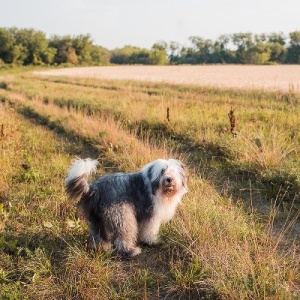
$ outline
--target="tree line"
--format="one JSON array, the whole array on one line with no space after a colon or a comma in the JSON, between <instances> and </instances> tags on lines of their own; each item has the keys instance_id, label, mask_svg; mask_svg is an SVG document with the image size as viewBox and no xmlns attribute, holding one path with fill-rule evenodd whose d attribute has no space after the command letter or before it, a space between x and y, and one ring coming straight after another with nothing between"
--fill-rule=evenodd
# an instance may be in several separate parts
<instances>
[{"instance_id":1,"label":"tree line","mask_svg":"<svg viewBox=\"0 0 300 300\"><path fill-rule=\"evenodd\" d=\"M79 65L97 65L108 64L111 55L109 51L103 47L94 45L90 35L90 34L74 36L59 36L55 35L48 39L44 32L31 29L5 28L0 28L0 64L29 65L58 65L62 64Z\"/></svg>"},{"instance_id":2,"label":"tree line","mask_svg":"<svg viewBox=\"0 0 300 300\"><path fill-rule=\"evenodd\" d=\"M142 48L128 45L121 48L110 50L94 44L90 35L86 34L75 36L60 36L54 35L48 39L42 31L32 29L0 28L0 67L7 64L12 65L93 65L126 64L162 65L171 64L218 64L222 63L229 64L300 64L300 31L295 31L288 34L278 33L265 34L241 33L222 35L215 40L207 39L197 36L191 36L186 46L174 41L169 42L161 41L157 42L149 49Z\"/></svg>"}]
</instances>

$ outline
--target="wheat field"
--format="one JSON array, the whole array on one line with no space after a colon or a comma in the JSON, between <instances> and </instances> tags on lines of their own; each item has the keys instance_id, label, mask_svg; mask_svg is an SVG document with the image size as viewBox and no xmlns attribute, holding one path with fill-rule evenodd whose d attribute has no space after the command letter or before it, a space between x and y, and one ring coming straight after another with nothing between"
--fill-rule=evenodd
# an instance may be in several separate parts
<instances>
[{"instance_id":1,"label":"wheat field","mask_svg":"<svg viewBox=\"0 0 300 300\"><path fill-rule=\"evenodd\" d=\"M35 72L38 74L77 77L88 78L109 79L136 80L150 82L163 82L179 84L184 84L219 87L226 88L255 89L279 91L289 92L287 91L300 92L300 66L296 65L247 66L235 65L215 65L213 66L114 66L92 67L86 67L62 69L51 70L42 72Z\"/></svg>"}]
</instances>

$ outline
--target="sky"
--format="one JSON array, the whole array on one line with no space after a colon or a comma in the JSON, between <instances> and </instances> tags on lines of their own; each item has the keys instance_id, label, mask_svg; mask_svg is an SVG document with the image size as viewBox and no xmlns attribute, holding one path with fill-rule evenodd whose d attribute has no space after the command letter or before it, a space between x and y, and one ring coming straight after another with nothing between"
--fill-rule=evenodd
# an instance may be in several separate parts
<instances>
[{"instance_id":1,"label":"sky","mask_svg":"<svg viewBox=\"0 0 300 300\"><path fill-rule=\"evenodd\" d=\"M31 28L42 31L46 34L48 38L52 35L69 35L90 34L95 45L102 46L109 49L121 48L128 45L150 49L154 43L161 41L169 42L174 41L184 45L188 43L189 36L200 36L204 38L215 40L221 35L242 32L262 33L281 32L285 34L300 29L300 0L223 0L153 0L149 1L139 0L31 0L0 0L0 27L6 27Z\"/></svg>"}]
</instances>

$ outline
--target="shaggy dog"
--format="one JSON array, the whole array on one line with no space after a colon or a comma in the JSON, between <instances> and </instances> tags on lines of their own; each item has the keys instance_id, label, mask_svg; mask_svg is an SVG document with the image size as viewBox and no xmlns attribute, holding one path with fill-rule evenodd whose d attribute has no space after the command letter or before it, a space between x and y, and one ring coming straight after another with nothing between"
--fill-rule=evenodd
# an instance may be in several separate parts
<instances>
[{"instance_id":1,"label":"shaggy dog","mask_svg":"<svg viewBox=\"0 0 300 300\"><path fill-rule=\"evenodd\" d=\"M117 173L101 177L89 184L87 179L91 173L95 172L98 162L95 160L87 159L83 160L79 159L74 162L70 169L66 179L66 190L71 198L81 197L79 204L83 209L86 218L89 223L90 235L87 246L91 249L95 249L100 245L106 248L112 244L121 255L134 256L139 254L141 250L137 245L138 240L149 245L155 245L158 241L158 234L161 223L171 220L175 213L176 207L180 203L183 196L187 191L187 186L185 170L183 165L180 161L173 159L158 159L144 166L139 172L131 173Z\"/></svg>"}]
</instances>

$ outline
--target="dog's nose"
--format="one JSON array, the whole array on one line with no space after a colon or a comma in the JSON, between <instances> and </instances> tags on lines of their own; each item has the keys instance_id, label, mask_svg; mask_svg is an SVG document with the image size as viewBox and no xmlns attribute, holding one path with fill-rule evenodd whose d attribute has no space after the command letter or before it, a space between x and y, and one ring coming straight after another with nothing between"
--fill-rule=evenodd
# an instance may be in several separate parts
<instances>
[{"instance_id":1,"label":"dog's nose","mask_svg":"<svg viewBox=\"0 0 300 300\"><path fill-rule=\"evenodd\" d=\"M172 182L172 177L167 177L166 179L166 183L171 184Z\"/></svg>"}]
</instances>

